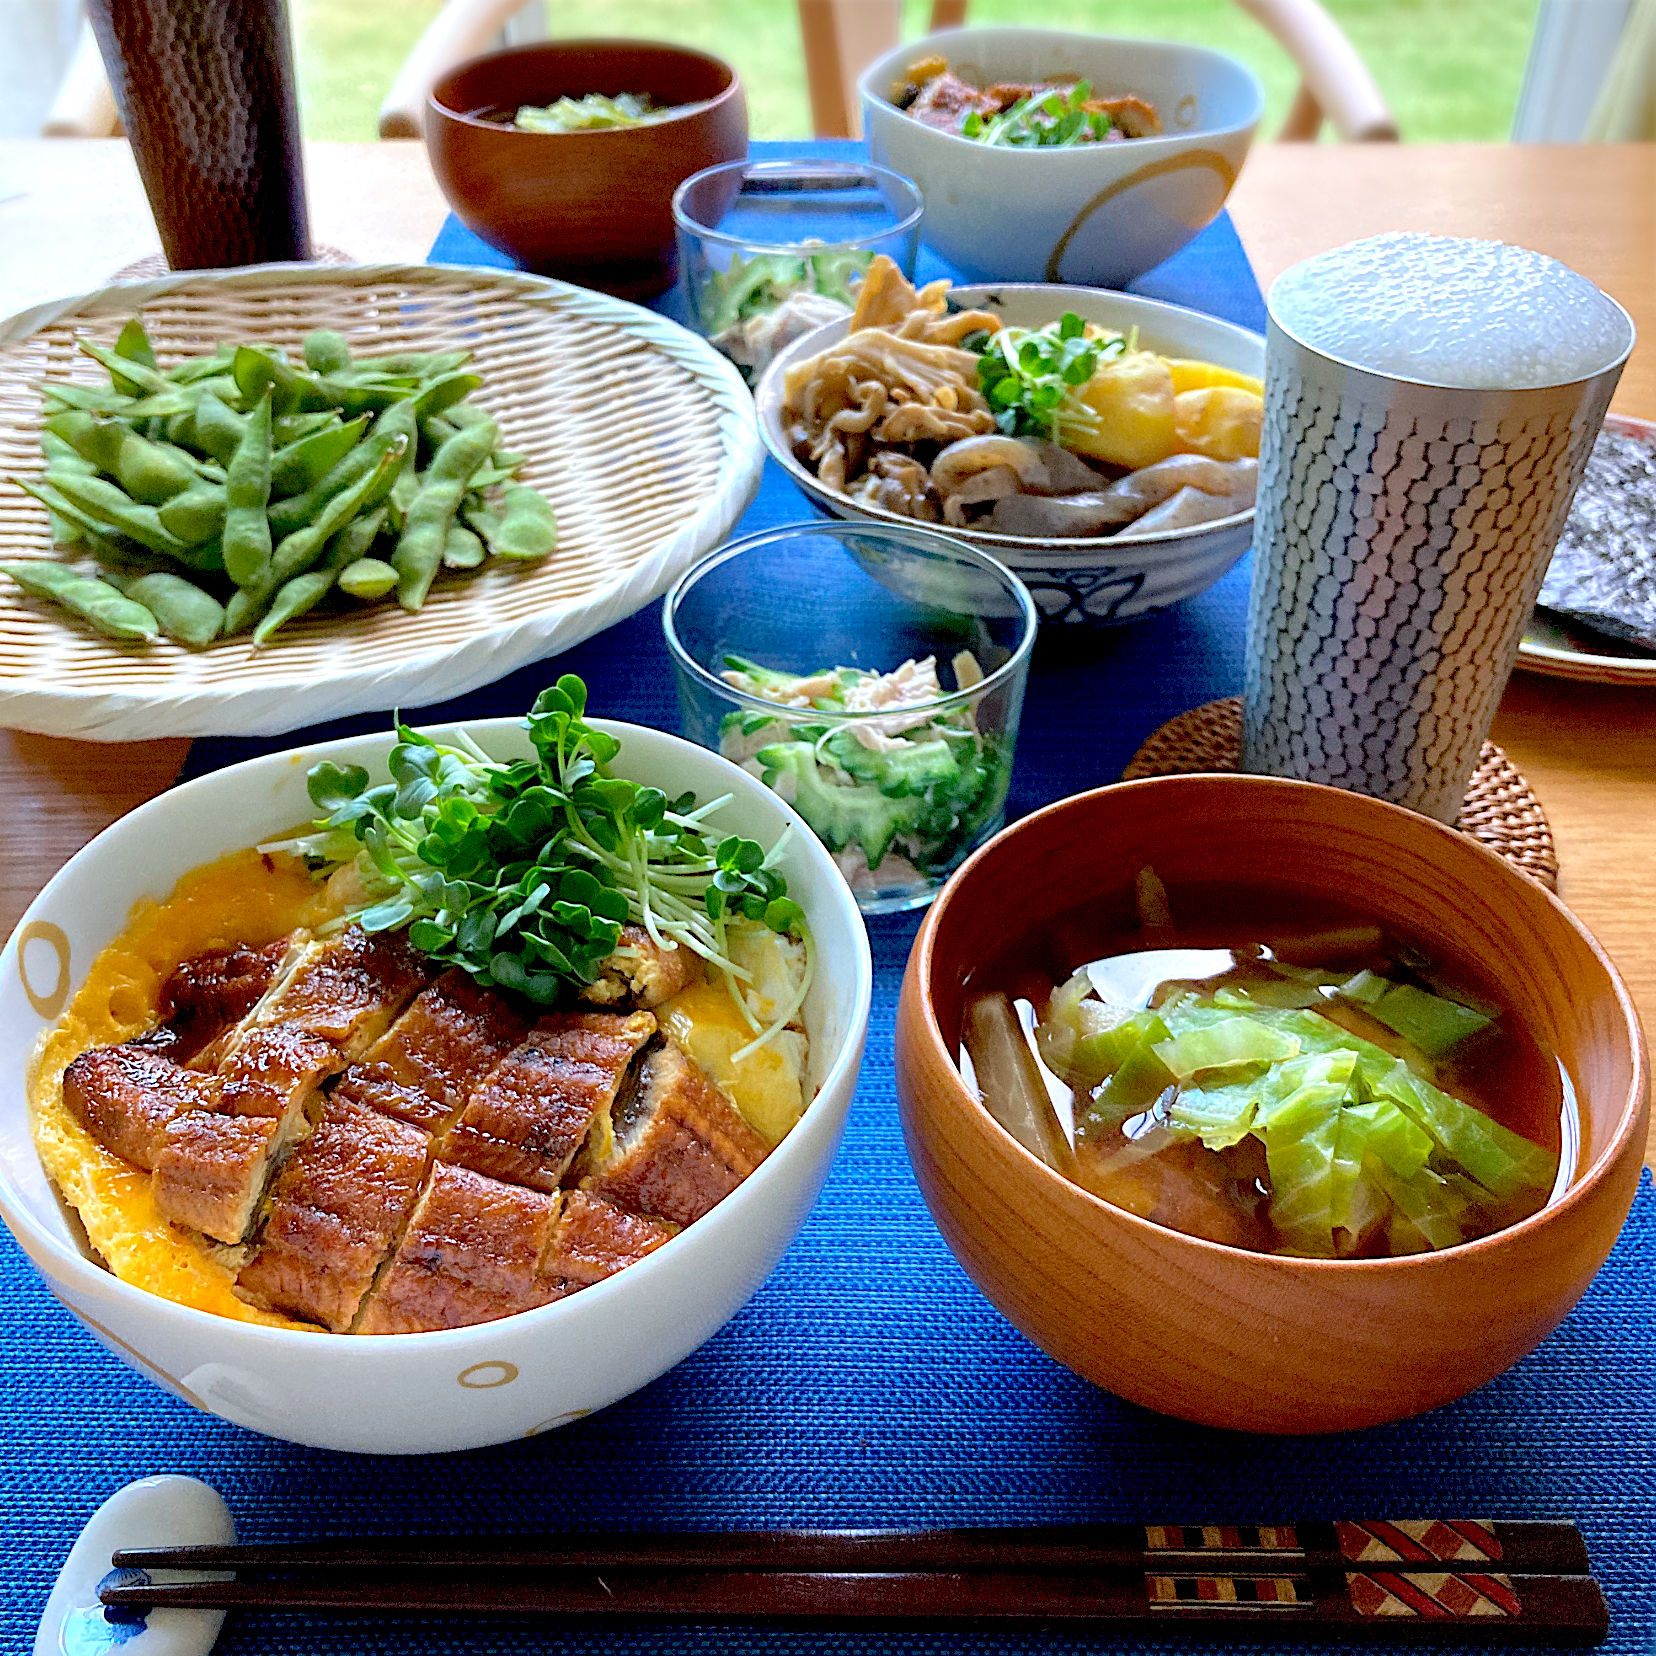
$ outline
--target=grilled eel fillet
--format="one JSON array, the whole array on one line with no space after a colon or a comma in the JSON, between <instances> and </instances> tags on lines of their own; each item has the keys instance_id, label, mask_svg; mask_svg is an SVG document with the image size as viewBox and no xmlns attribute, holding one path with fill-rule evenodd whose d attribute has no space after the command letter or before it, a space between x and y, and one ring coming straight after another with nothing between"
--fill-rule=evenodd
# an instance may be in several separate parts
<instances>
[{"instance_id":1,"label":"grilled eel fillet","mask_svg":"<svg viewBox=\"0 0 1656 1656\"><path fill-rule=\"evenodd\" d=\"M379 1268L396 1246L429 1170L433 1134L449 1125L479 1083L528 1032L528 1020L506 998L478 988L464 971L447 971L420 994L359 1061L345 1070L329 1093L315 1131L297 1146L271 1187L268 1217L249 1260L238 1276L238 1291L257 1304L321 1323L337 1332L349 1329Z\"/></svg>"},{"instance_id":2,"label":"grilled eel fillet","mask_svg":"<svg viewBox=\"0 0 1656 1656\"><path fill-rule=\"evenodd\" d=\"M421 990L419 965L397 938L369 938L354 929L326 945L304 940L275 965L225 961L220 1013L191 1008L188 1043L220 1055L219 1073L179 1066L171 1028L78 1058L65 1075L65 1101L104 1144L157 1173L157 1195L169 1217L222 1241L240 1241L264 1218L236 1286L245 1299L343 1331L386 1333L455 1326L511 1314L577 1291L644 1257L727 1194L767 1152L727 1097L672 1044L659 1044L653 1015L575 1011L529 1021L514 1003L452 970ZM269 967L267 990L238 1022L228 1021L252 974Z\"/></svg>"}]
</instances>

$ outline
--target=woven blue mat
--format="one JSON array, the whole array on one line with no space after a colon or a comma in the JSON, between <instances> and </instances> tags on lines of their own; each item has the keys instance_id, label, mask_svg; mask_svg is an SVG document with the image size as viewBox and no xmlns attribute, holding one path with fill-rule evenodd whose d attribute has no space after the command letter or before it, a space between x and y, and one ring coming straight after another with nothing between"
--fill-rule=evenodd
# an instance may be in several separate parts
<instances>
[{"instance_id":1,"label":"woven blue mat","mask_svg":"<svg viewBox=\"0 0 1656 1656\"><path fill-rule=\"evenodd\" d=\"M1566 1324L1526 1362L1470 1398L1412 1422L1337 1438L1270 1439L1195 1429L1148 1413L1088 1386L1030 1346L978 1294L944 1248L913 1183L897 1125L890 1053L896 993L915 920L872 923L876 979L868 1053L842 1152L818 1206L772 1279L717 1337L658 1382L596 1417L534 1440L465 1455L381 1461L301 1449L244 1433L170 1399L109 1356L45 1292L9 1236L0 1231L0 1559L0 1652L25 1652L56 1569L92 1508L125 1481L163 1471L195 1473L223 1490L245 1539L278 1540L331 1534L530 1530L571 1526L669 1528L1048 1522L1088 1519L1251 1521L1380 1516L1574 1516L1582 1525L1612 1605L1614 1656L1645 1656L1656 1624L1656 1199L1647 1180L1612 1260ZM1143 737L1177 711L1239 688L1246 573L1238 570L1197 600L1113 634L1043 645L1032 674L1009 807L1013 815L1116 776ZM541 1624L232 1616L219 1647L228 1656L404 1650L471 1656L543 1650L908 1656L1082 1650L1083 1640L932 1633L853 1635L675 1628L596 1633ZM604 635L455 704L406 712L437 718L519 713L558 672L580 672L602 714L676 730L678 715L655 604ZM1224 219L1140 288L1260 326L1260 295ZM790 483L772 467L743 532L810 515ZM194 775L292 742L198 741L186 772ZM433 257L468 258L464 232L450 225ZM329 726L328 734L385 727L379 713Z\"/></svg>"}]
</instances>

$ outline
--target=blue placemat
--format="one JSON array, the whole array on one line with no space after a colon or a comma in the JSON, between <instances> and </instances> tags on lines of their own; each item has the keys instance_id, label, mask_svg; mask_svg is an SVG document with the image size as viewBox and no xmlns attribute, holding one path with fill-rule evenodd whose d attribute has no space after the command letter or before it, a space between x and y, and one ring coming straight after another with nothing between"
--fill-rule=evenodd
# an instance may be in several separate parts
<instances>
[{"instance_id":1,"label":"blue placemat","mask_svg":"<svg viewBox=\"0 0 1656 1656\"><path fill-rule=\"evenodd\" d=\"M1227 211L1223 213L1176 255L1128 285L1126 291L1204 311L1262 333L1267 323L1264 302ZM449 214L428 255L433 262L517 269L512 257L491 247ZM756 141L749 147L752 159L867 157L862 146L846 140ZM922 242L914 278L920 284L942 277L959 281L959 272ZM683 323L688 318L681 294L675 289L652 307Z\"/></svg>"},{"instance_id":2,"label":"blue placemat","mask_svg":"<svg viewBox=\"0 0 1656 1656\"><path fill-rule=\"evenodd\" d=\"M1656 1199L1647 1180L1617 1252L1579 1308L1533 1357L1473 1397L1414 1422L1333 1439L1267 1439L1195 1429L1149 1414L1086 1385L1033 1349L984 1302L945 1250L911 1178L896 1120L890 1049L896 992L915 920L873 922L875 1001L866 1062L842 1152L819 1205L773 1278L716 1339L651 1387L597 1417L535 1440L471 1454L416 1460L372 1460L301 1449L254 1437L175 1402L108 1356L46 1293L9 1237L0 1232L0 1445L0 1652L24 1652L57 1567L88 1513L120 1483L164 1470L198 1474L226 1493L245 1538L563 1527L731 1527L1060 1521L1091 1518L1229 1520L1408 1515L1573 1516L1582 1524L1612 1603L1614 1656L1645 1656L1656 1621L1656 1349ZM1246 575L1239 569L1200 598L1116 633L1043 644L1031 678L1009 809L1012 814L1115 777L1143 737L1172 714L1239 687ZM1082 1640L916 1633L873 1636L672 1628L601 1634L536 1624L233 1617L218 1648L228 1656L408 1649L482 1656L496 1651L809 1652L845 1656L1081 1651ZM674 729L678 716L655 604L603 636L454 704L405 711L434 718L520 712L558 672L580 672L603 714ZM1155 294L1259 325L1259 293L1224 219L1152 276ZM809 515L794 488L772 467L743 532ZM188 775L292 743L283 740L196 742ZM384 713L339 722L318 735L384 727ZM467 256L448 227L433 256Z\"/></svg>"}]
</instances>

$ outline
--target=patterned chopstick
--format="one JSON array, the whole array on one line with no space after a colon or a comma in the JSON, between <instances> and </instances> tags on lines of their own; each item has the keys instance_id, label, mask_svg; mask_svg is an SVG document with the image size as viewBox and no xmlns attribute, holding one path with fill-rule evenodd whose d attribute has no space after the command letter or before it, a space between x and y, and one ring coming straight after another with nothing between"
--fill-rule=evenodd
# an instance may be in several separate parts
<instances>
[{"instance_id":1,"label":"patterned chopstick","mask_svg":"<svg viewBox=\"0 0 1656 1656\"><path fill-rule=\"evenodd\" d=\"M1142 1631L1231 1627L1301 1639L1336 1629L1386 1638L1589 1645L1606 1637L1609 1615L1577 1529L1566 1523L1425 1520L1253 1526L1096 1525L905 1531L804 1531L359 1539L276 1545L122 1550L112 1562L133 1575L101 1592L105 1604L132 1609L178 1606L476 1614L545 1613L591 1620L737 1622L772 1625L1133 1626ZM150 1570L240 1571L240 1579L152 1584L143 1573Z\"/></svg>"},{"instance_id":2,"label":"patterned chopstick","mask_svg":"<svg viewBox=\"0 0 1656 1656\"><path fill-rule=\"evenodd\" d=\"M118 1567L184 1569L396 1568L400 1567L587 1568L627 1567L746 1569L790 1573L847 1570L882 1573L997 1568L1144 1568L1187 1555L1219 1567L1252 1567L1264 1560L1298 1567L1321 1566L1362 1570L1443 1564L1453 1567L1496 1565L1518 1573L1587 1574L1590 1567L1581 1532L1569 1521L1372 1520L1281 1525L1138 1525L1123 1523L905 1530L803 1530L664 1533L628 1532L537 1535L356 1538L244 1546L126 1549L113 1556Z\"/></svg>"}]
</instances>

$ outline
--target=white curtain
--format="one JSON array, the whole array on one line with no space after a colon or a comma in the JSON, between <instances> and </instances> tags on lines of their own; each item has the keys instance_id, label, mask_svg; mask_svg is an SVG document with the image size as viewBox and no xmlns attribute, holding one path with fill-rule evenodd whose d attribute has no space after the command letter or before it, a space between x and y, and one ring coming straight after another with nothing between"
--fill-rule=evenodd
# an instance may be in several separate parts
<instances>
[{"instance_id":1,"label":"white curtain","mask_svg":"<svg viewBox=\"0 0 1656 1656\"><path fill-rule=\"evenodd\" d=\"M1635 0L1620 36L1609 71L1587 122L1584 136L1588 141L1609 142L1656 141L1656 0Z\"/></svg>"}]
</instances>

